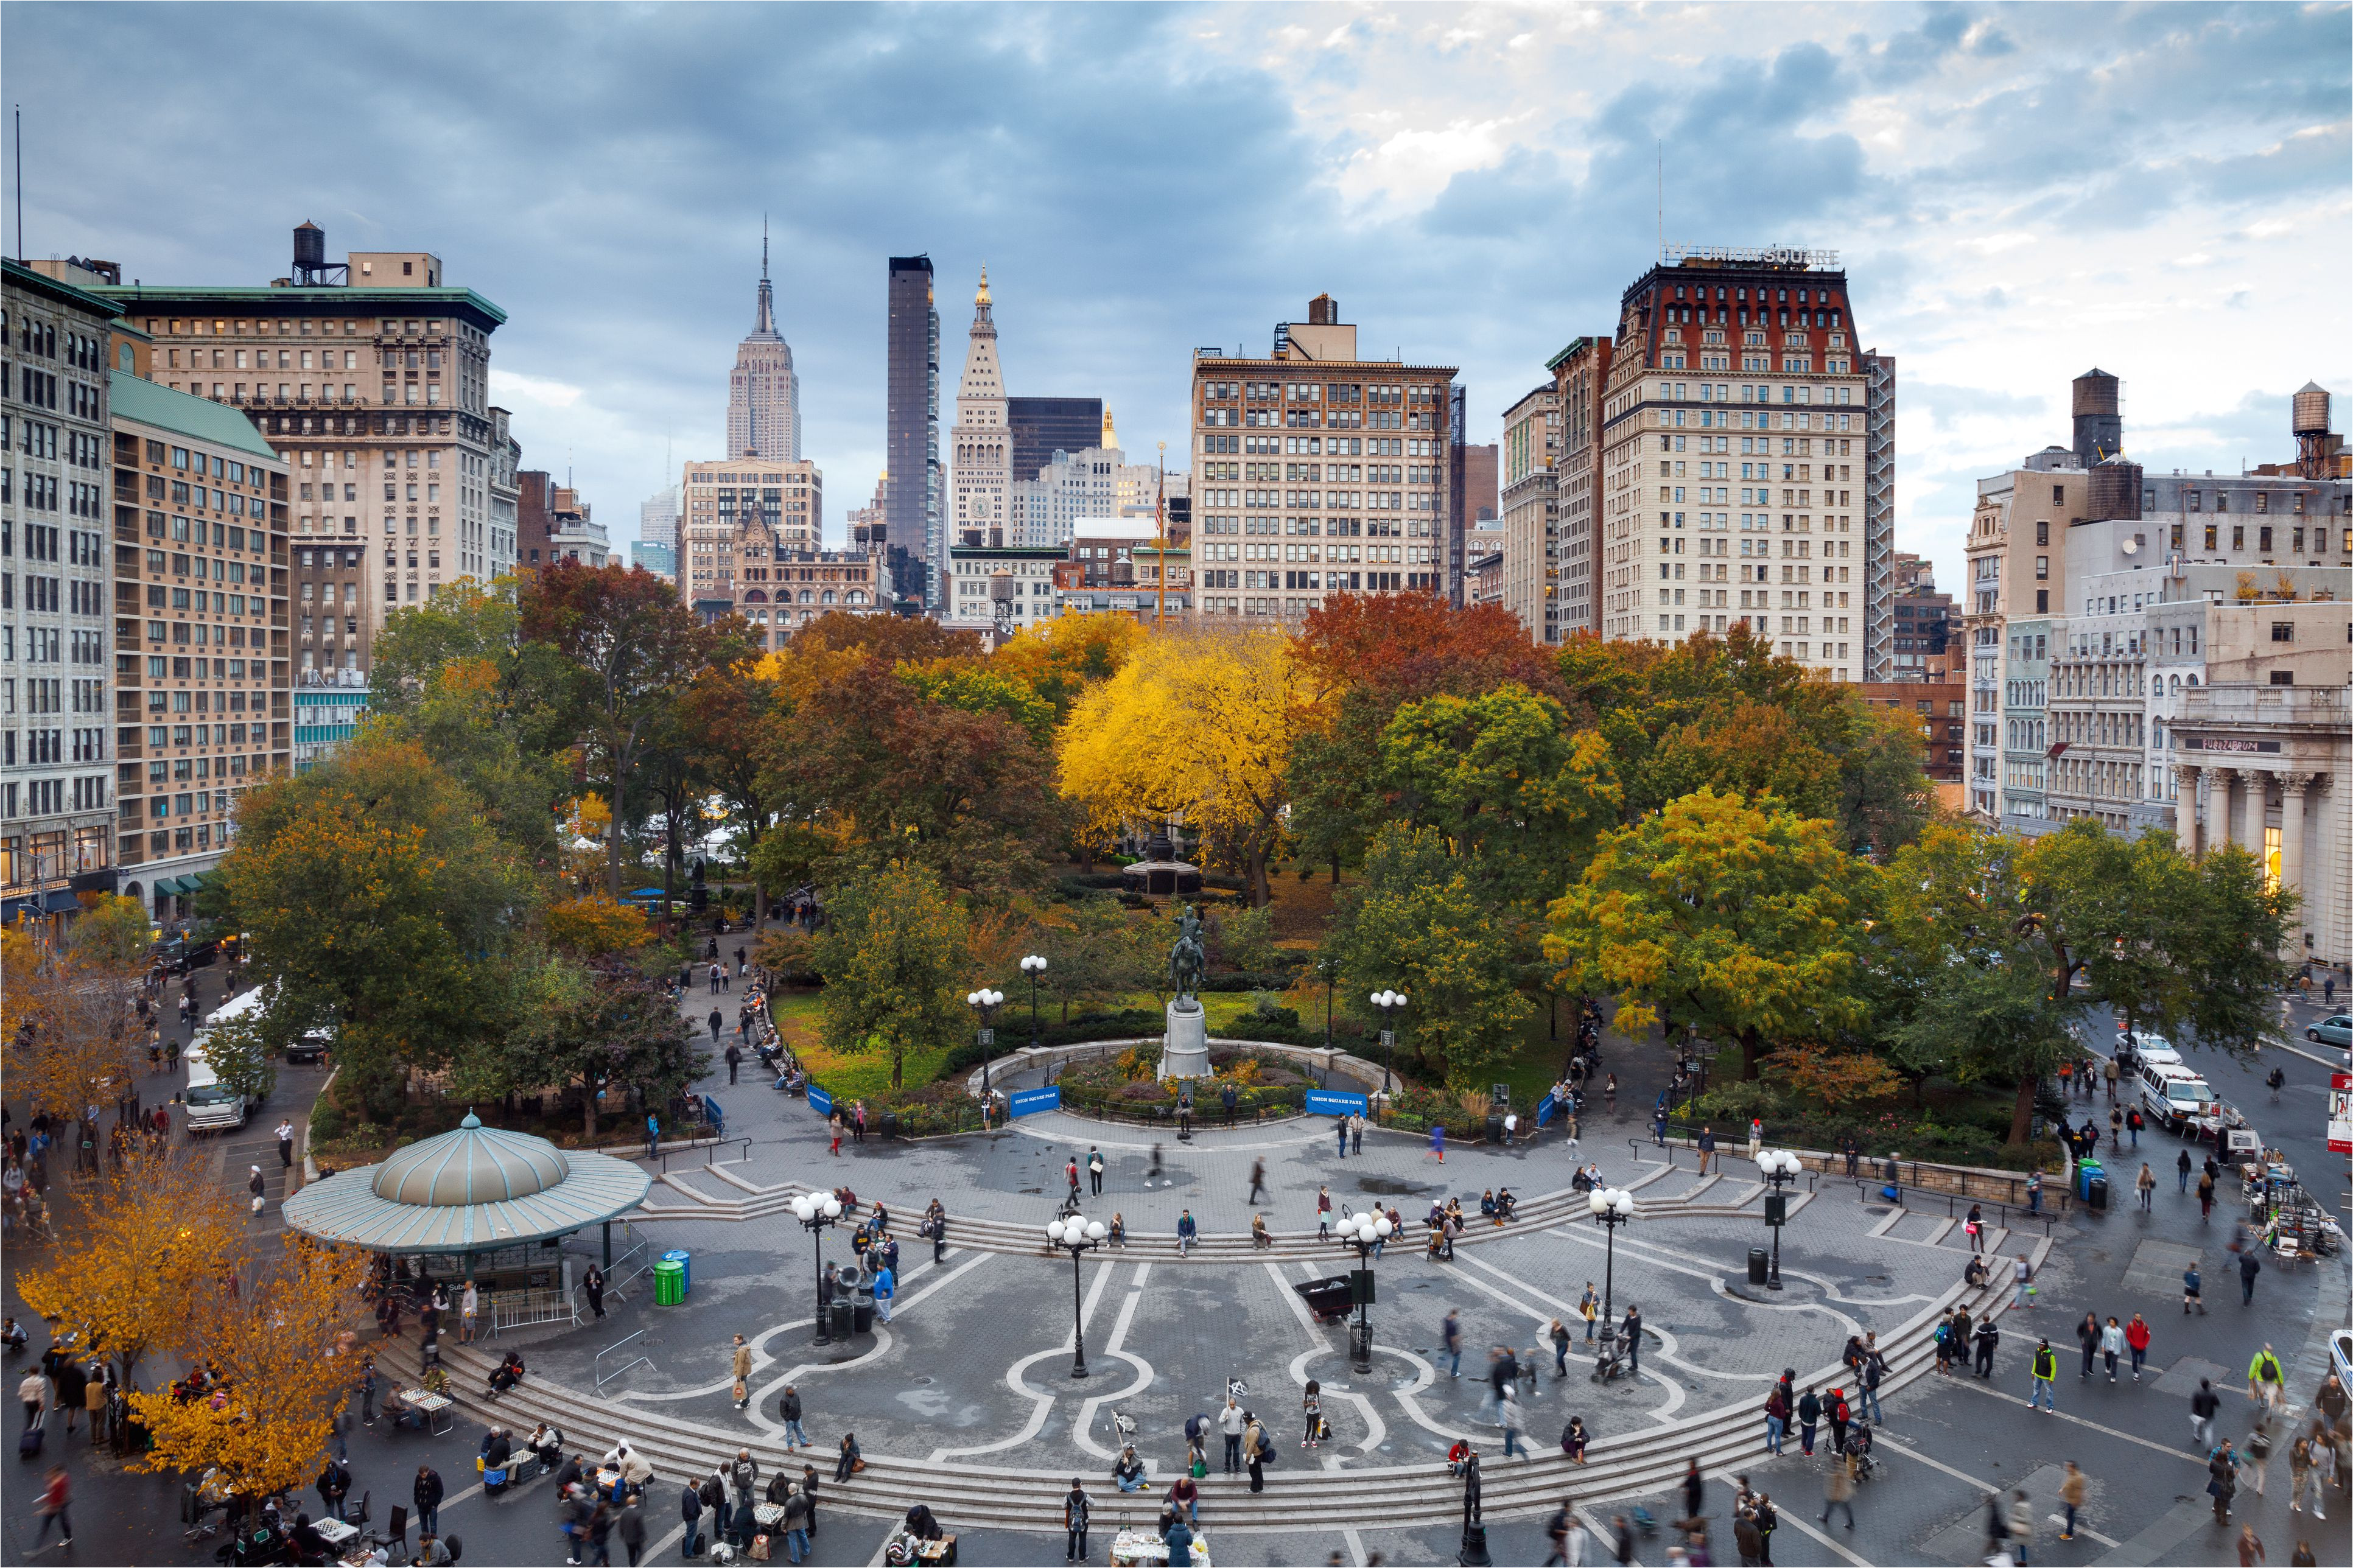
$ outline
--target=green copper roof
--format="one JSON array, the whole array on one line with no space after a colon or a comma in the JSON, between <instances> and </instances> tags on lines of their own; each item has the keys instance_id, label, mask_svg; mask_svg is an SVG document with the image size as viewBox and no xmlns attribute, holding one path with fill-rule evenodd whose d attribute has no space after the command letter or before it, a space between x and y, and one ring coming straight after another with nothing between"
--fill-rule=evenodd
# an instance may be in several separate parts
<instances>
[{"instance_id":1,"label":"green copper roof","mask_svg":"<svg viewBox=\"0 0 2353 1568\"><path fill-rule=\"evenodd\" d=\"M112 416L275 461L278 454L259 434L248 416L228 405L174 390L120 370L110 372L110 397Z\"/></svg>"},{"instance_id":2,"label":"green copper roof","mask_svg":"<svg viewBox=\"0 0 2353 1568\"><path fill-rule=\"evenodd\" d=\"M135 284L101 286L89 290L127 314L236 304L261 310L274 303L309 308L324 302L348 308L355 313L413 315L434 308L475 310L496 326L508 321L503 310L469 288L422 288L218 286L162 286Z\"/></svg>"},{"instance_id":3,"label":"green copper roof","mask_svg":"<svg viewBox=\"0 0 2353 1568\"><path fill-rule=\"evenodd\" d=\"M69 304L98 315L110 317L120 309L112 300L39 272L11 258L0 258L0 275L4 275L8 285L24 289L61 303Z\"/></svg>"}]
</instances>

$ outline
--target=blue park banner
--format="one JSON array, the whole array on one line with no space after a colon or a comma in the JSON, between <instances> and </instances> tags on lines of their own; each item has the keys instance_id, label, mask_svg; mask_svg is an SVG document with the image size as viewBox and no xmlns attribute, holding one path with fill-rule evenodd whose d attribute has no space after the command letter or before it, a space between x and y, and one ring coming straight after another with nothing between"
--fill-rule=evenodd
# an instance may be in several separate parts
<instances>
[{"instance_id":1,"label":"blue park banner","mask_svg":"<svg viewBox=\"0 0 2353 1568\"><path fill-rule=\"evenodd\" d=\"M1546 1127L1558 1108L1554 1094L1548 1091L1538 1105L1535 1115L1536 1125L1540 1128Z\"/></svg>"},{"instance_id":2,"label":"blue park banner","mask_svg":"<svg viewBox=\"0 0 2353 1568\"><path fill-rule=\"evenodd\" d=\"M1367 1113L1368 1100L1366 1095L1311 1089L1305 1095L1305 1110L1309 1114L1361 1115Z\"/></svg>"},{"instance_id":3,"label":"blue park banner","mask_svg":"<svg viewBox=\"0 0 2353 1568\"><path fill-rule=\"evenodd\" d=\"M1050 1086L1043 1088L1017 1091L1010 1096L1008 1101L1009 1115L1016 1118L1033 1113L1060 1108L1060 1086Z\"/></svg>"},{"instance_id":4,"label":"blue park banner","mask_svg":"<svg viewBox=\"0 0 2353 1568\"><path fill-rule=\"evenodd\" d=\"M830 1116L834 1103L831 1094L811 1082L807 1089L807 1098L809 1108L821 1116Z\"/></svg>"}]
</instances>

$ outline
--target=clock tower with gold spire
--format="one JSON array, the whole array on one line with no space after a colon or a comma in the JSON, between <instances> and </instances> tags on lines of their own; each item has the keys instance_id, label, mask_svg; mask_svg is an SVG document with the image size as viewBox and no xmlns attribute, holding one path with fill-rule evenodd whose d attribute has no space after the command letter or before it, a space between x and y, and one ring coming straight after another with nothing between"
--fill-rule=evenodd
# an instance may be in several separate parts
<instances>
[{"instance_id":1,"label":"clock tower with gold spire","mask_svg":"<svg viewBox=\"0 0 2353 1568\"><path fill-rule=\"evenodd\" d=\"M1006 542L1006 522L1011 483L1011 432L987 278L984 266L976 293L966 360L957 395L955 420L951 434L948 532L952 543L973 545L1000 545Z\"/></svg>"}]
</instances>

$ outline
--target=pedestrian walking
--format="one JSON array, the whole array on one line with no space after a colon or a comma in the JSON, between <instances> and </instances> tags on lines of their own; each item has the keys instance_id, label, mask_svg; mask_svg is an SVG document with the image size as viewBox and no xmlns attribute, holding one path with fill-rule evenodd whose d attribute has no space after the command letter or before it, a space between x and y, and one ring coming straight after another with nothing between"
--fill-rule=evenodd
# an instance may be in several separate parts
<instances>
[{"instance_id":1,"label":"pedestrian walking","mask_svg":"<svg viewBox=\"0 0 2353 1568\"><path fill-rule=\"evenodd\" d=\"M2213 1516L2218 1524L2227 1524L2237 1488L2237 1470L2236 1457L2226 1441L2216 1447L2208 1458L2209 1479L2206 1489L2212 1500Z\"/></svg>"},{"instance_id":2,"label":"pedestrian walking","mask_svg":"<svg viewBox=\"0 0 2353 1568\"><path fill-rule=\"evenodd\" d=\"M2267 1561L2264 1546L2249 1522L2242 1526L2237 1543L2238 1561L2242 1568L2253 1568Z\"/></svg>"},{"instance_id":3,"label":"pedestrian walking","mask_svg":"<svg viewBox=\"0 0 2353 1568\"><path fill-rule=\"evenodd\" d=\"M583 1289L595 1318L600 1320L605 1314L603 1300L606 1289L606 1280L600 1268L592 1261L583 1279Z\"/></svg>"},{"instance_id":4,"label":"pedestrian walking","mask_svg":"<svg viewBox=\"0 0 2353 1568\"><path fill-rule=\"evenodd\" d=\"M1568 1330L1562 1321L1556 1317L1549 1321L1547 1332L1555 1352L1556 1378L1565 1378L1567 1374L1566 1360L1571 1339Z\"/></svg>"},{"instance_id":5,"label":"pedestrian walking","mask_svg":"<svg viewBox=\"0 0 2353 1568\"><path fill-rule=\"evenodd\" d=\"M2202 1300L2202 1279L2197 1263L2194 1259L2186 1267L2183 1277L2183 1315L2189 1315L2193 1307L2202 1316L2206 1311Z\"/></svg>"},{"instance_id":6,"label":"pedestrian walking","mask_svg":"<svg viewBox=\"0 0 2353 1568\"><path fill-rule=\"evenodd\" d=\"M1319 1186L1316 1206L1319 1239L1328 1240L1330 1221L1333 1206L1328 1186Z\"/></svg>"},{"instance_id":7,"label":"pedestrian walking","mask_svg":"<svg viewBox=\"0 0 2353 1568\"><path fill-rule=\"evenodd\" d=\"M876 1315L879 1321L887 1325L891 1321L892 1305L896 1290L896 1272L886 1262L874 1275L871 1288L874 1300Z\"/></svg>"},{"instance_id":8,"label":"pedestrian walking","mask_svg":"<svg viewBox=\"0 0 2353 1568\"><path fill-rule=\"evenodd\" d=\"M733 1337L731 1356L731 1371L736 1408L740 1411L748 1408L750 1399L748 1379L753 1370L753 1355L744 1335L737 1332Z\"/></svg>"},{"instance_id":9,"label":"pedestrian walking","mask_svg":"<svg viewBox=\"0 0 2353 1568\"><path fill-rule=\"evenodd\" d=\"M843 1118L838 1109L828 1116L828 1129L830 1136L829 1153L835 1157L839 1158L845 1129Z\"/></svg>"},{"instance_id":10,"label":"pedestrian walking","mask_svg":"<svg viewBox=\"0 0 2353 1568\"><path fill-rule=\"evenodd\" d=\"M2033 1510L2023 1489L2013 1489L2006 1521L2009 1531L2009 1542L2013 1561L2022 1568L2031 1562L2031 1550L2037 1521Z\"/></svg>"},{"instance_id":11,"label":"pedestrian walking","mask_svg":"<svg viewBox=\"0 0 2353 1568\"><path fill-rule=\"evenodd\" d=\"M283 1119L274 1131L282 1170L290 1168L293 1153L294 1129L290 1119Z\"/></svg>"},{"instance_id":12,"label":"pedestrian walking","mask_svg":"<svg viewBox=\"0 0 2353 1568\"><path fill-rule=\"evenodd\" d=\"M1983 1249L1982 1241L1984 1227L1981 1205L1972 1203L1964 1222L1964 1227L1971 1254L1981 1253Z\"/></svg>"},{"instance_id":13,"label":"pedestrian walking","mask_svg":"<svg viewBox=\"0 0 2353 1568\"><path fill-rule=\"evenodd\" d=\"M1588 1280L1577 1308L1585 1325L1584 1340L1589 1344L1594 1341L1600 1300L1593 1281Z\"/></svg>"},{"instance_id":14,"label":"pedestrian walking","mask_svg":"<svg viewBox=\"0 0 2353 1568\"><path fill-rule=\"evenodd\" d=\"M2290 1452L2291 1481L2291 1512L2302 1512L2305 1492L2310 1491L2316 1519L2325 1521L2325 1488L2316 1458L2313 1439L2300 1436L2294 1440Z\"/></svg>"},{"instance_id":15,"label":"pedestrian walking","mask_svg":"<svg viewBox=\"0 0 2353 1568\"><path fill-rule=\"evenodd\" d=\"M1520 1440L1525 1428L1525 1414L1510 1385L1498 1388L1498 1423L1504 1433L1504 1458L1507 1459L1515 1454L1524 1458L1533 1458Z\"/></svg>"},{"instance_id":16,"label":"pedestrian walking","mask_svg":"<svg viewBox=\"0 0 2353 1568\"><path fill-rule=\"evenodd\" d=\"M2099 1344L2108 1381L2116 1383L2119 1359L2125 1349L2125 1334L2118 1319L2111 1314L2101 1331Z\"/></svg>"},{"instance_id":17,"label":"pedestrian walking","mask_svg":"<svg viewBox=\"0 0 2353 1568\"><path fill-rule=\"evenodd\" d=\"M42 1522L28 1550L37 1550L46 1539L52 1524L59 1531L61 1547L71 1547L72 1528L69 1511L70 1488L67 1471L62 1465L51 1465L35 1510Z\"/></svg>"},{"instance_id":18,"label":"pedestrian walking","mask_svg":"<svg viewBox=\"0 0 2353 1568\"><path fill-rule=\"evenodd\" d=\"M2220 1395L2211 1388L2211 1380L2201 1378L2198 1388L2189 1398L2194 1443L2200 1448L2210 1447L2214 1442L2214 1418L2221 1406Z\"/></svg>"},{"instance_id":19,"label":"pedestrian walking","mask_svg":"<svg viewBox=\"0 0 2353 1568\"><path fill-rule=\"evenodd\" d=\"M1444 1129L1442 1124L1433 1123L1430 1131L1428 1153L1436 1158L1439 1163L1442 1163L1444 1159Z\"/></svg>"},{"instance_id":20,"label":"pedestrian walking","mask_svg":"<svg viewBox=\"0 0 2353 1568\"><path fill-rule=\"evenodd\" d=\"M2125 1325L2123 1336L2130 1353L2133 1380L2137 1382L2142 1380L2142 1371L2152 1337L2150 1329L2140 1313L2136 1312L2128 1324Z\"/></svg>"},{"instance_id":21,"label":"pedestrian walking","mask_svg":"<svg viewBox=\"0 0 2353 1568\"><path fill-rule=\"evenodd\" d=\"M2060 1541L2070 1542L2074 1541L2077 1517L2087 1495L2087 1479L2073 1459L2067 1459L2061 1491L2061 1500L2065 1511Z\"/></svg>"},{"instance_id":22,"label":"pedestrian walking","mask_svg":"<svg viewBox=\"0 0 2353 1568\"><path fill-rule=\"evenodd\" d=\"M2215 1178L2211 1170L2200 1171L2197 1185L2198 1200L2200 1207L2201 1224L2210 1223L2215 1197Z\"/></svg>"},{"instance_id":23,"label":"pedestrian walking","mask_svg":"<svg viewBox=\"0 0 2353 1568\"><path fill-rule=\"evenodd\" d=\"M714 1042L718 1039L722 1032L723 1016L720 1008L713 1007L708 1015L708 1026L711 1036Z\"/></svg>"},{"instance_id":24,"label":"pedestrian walking","mask_svg":"<svg viewBox=\"0 0 2353 1568\"><path fill-rule=\"evenodd\" d=\"M787 1384L779 1400L778 1413L786 1429L786 1447L788 1453L797 1447L805 1448L813 1447L802 1425L803 1404L796 1385Z\"/></svg>"},{"instance_id":25,"label":"pedestrian walking","mask_svg":"<svg viewBox=\"0 0 2353 1568\"><path fill-rule=\"evenodd\" d=\"M2013 1265L2013 1298L2010 1304L2013 1310L2031 1308L2035 1289L2032 1267L2027 1255L2022 1252L2016 1256Z\"/></svg>"},{"instance_id":26,"label":"pedestrian walking","mask_svg":"<svg viewBox=\"0 0 2353 1568\"><path fill-rule=\"evenodd\" d=\"M1098 1147L1091 1145L1087 1163L1092 1195L1099 1196L1103 1194L1103 1184L1105 1163Z\"/></svg>"},{"instance_id":27,"label":"pedestrian walking","mask_svg":"<svg viewBox=\"0 0 2353 1568\"><path fill-rule=\"evenodd\" d=\"M614 1531L621 1540L631 1568L638 1568L646 1544L647 1535L642 1508L642 1492L631 1489L614 1523Z\"/></svg>"},{"instance_id":28,"label":"pedestrian walking","mask_svg":"<svg viewBox=\"0 0 2353 1568\"><path fill-rule=\"evenodd\" d=\"M1458 1378L1461 1351L1461 1331L1458 1310L1450 1309L1443 1319L1441 1326L1441 1348L1450 1359L1450 1377Z\"/></svg>"},{"instance_id":29,"label":"pedestrian walking","mask_svg":"<svg viewBox=\"0 0 2353 1568\"><path fill-rule=\"evenodd\" d=\"M1846 1529L1854 1529L1854 1521L1852 1500L1854 1489L1854 1482L1846 1463L1833 1463L1828 1468L1825 1479L1825 1504L1818 1521L1827 1526L1833 1510L1843 1510L1846 1516Z\"/></svg>"},{"instance_id":30,"label":"pedestrian walking","mask_svg":"<svg viewBox=\"0 0 2353 1568\"><path fill-rule=\"evenodd\" d=\"M1245 1204L1249 1206L1255 1206L1261 1200L1265 1176L1265 1164L1262 1158L1253 1158L1250 1170L1250 1193Z\"/></svg>"},{"instance_id":31,"label":"pedestrian walking","mask_svg":"<svg viewBox=\"0 0 2353 1568\"><path fill-rule=\"evenodd\" d=\"M459 1302L459 1343L470 1343L474 1340L480 1300L476 1281L469 1278L464 1285Z\"/></svg>"},{"instance_id":32,"label":"pedestrian walking","mask_svg":"<svg viewBox=\"0 0 2353 1568\"><path fill-rule=\"evenodd\" d=\"M2186 1146L2178 1155L2177 1169L2179 1191L2185 1194L2188 1191L2193 1163Z\"/></svg>"},{"instance_id":33,"label":"pedestrian walking","mask_svg":"<svg viewBox=\"0 0 2353 1568\"><path fill-rule=\"evenodd\" d=\"M646 1158L652 1159L657 1157L659 1135L659 1122L658 1114L649 1111L646 1119Z\"/></svg>"},{"instance_id":34,"label":"pedestrian walking","mask_svg":"<svg viewBox=\"0 0 2353 1568\"><path fill-rule=\"evenodd\" d=\"M2242 1295L2242 1307L2251 1305L2254 1289L2254 1281L2262 1267L2252 1244L2239 1253L2238 1268Z\"/></svg>"},{"instance_id":35,"label":"pedestrian walking","mask_svg":"<svg viewBox=\"0 0 2353 1568\"><path fill-rule=\"evenodd\" d=\"M2260 1497L2264 1496L2268 1463L2273 1445L2266 1423L2260 1419L2246 1439L2242 1451L2244 1456L2243 1468L2253 1475L2256 1493Z\"/></svg>"},{"instance_id":36,"label":"pedestrian walking","mask_svg":"<svg viewBox=\"0 0 2353 1568\"><path fill-rule=\"evenodd\" d=\"M1973 1331L1974 1371L1980 1379L1990 1379L1993 1357L2000 1335L1992 1317L1989 1313Z\"/></svg>"},{"instance_id":37,"label":"pedestrian walking","mask_svg":"<svg viewBox=\"0 0 2353 1568\"><path fill-rule=\"evenodd\" d=\"M2039 1404L2046 1404L2051 1413L2056 1414L2055 1389L2056 1354L2046 1337L2041 1339L2031 1359L2030 1410Z\"/></svg>"},{"instance_id":38,"label":"pedestrian walking","mask_svg":"<svg viewBox=\"0 0 2353 1568\"><path fill-rule=\"evenodd\" d=\"M1708 1174L1708 1168L1716 1150L1716 1141L1710 1126L1704 1124L1697 1139L1698 1163L1698 1174L1704 1177Z\"/></svg>"},{"instance_id":39,"label":"pedestrian walking","mask_svg":"<svg viewBox=\"0 0 2353 1568\"><path fill-rule=\"evenodd\" d=\"M2265 1418L2279 1412L2284 1402L2284 1371L2280 1360L2268 1342L2251 1360L2247 1374L2249 1397L2264 1412Z\"/></svg>"},{"instance_id":40,"label":"pedestrian walking","mask_svg":"<svg viewBox=\"0 0 2353 1568\"><path fill-rule=\"evenodd\" d=\"M735 1085L739 1080L739 1071L742 1059L742 1050L737 1043L730 1042L723 1054L728 1070L730 1086Z\"/></svg>"}]
</instances>

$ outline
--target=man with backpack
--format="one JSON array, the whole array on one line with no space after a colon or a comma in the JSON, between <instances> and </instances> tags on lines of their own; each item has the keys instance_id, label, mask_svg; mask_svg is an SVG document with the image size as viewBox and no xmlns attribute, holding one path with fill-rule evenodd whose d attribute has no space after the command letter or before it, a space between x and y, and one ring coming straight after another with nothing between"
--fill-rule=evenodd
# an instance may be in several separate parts
<instances>
[{"instance_id":1,"label":"man with backpack","mask_svg":"<svg viewBox=\"0 0 2353 1568\"><path fill-rule=\"evenodd\" d=\"M2051 1414L2056 1414L2055 1382L2057 1356L2045 1336L2041 1339L2031 1359L2030 1408L2034 1408L2037 1404L2046 1404Z\"/></svg>"}]
</instances>

